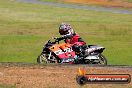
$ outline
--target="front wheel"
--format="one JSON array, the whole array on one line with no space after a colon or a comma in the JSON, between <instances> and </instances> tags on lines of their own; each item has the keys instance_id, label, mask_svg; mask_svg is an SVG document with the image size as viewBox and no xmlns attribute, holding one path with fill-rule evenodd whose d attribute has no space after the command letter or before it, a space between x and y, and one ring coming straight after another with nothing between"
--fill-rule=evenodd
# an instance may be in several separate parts
<instances>
[{"instance_id":1,"label":"front wheel","mask_svg":"<svg viewBox=\"0 0 132 88\"><path fill-rule=\"evenodd\" d=\"M46 58L46 54L41 53L38 57L37 59L37 63L40 63L38 64L43 63L48 63L47 56Z\"/></svg>"},{"instance_id":2,"label":"front wheel","mask_svg":"<svg viewBox=\"0 0 132 88\"><path fill-rule=\"evenodd\" d=\"M37 61L37 63L41 63L39 64L43 63L45 64L48 63L58 63L58 59L53 55L52 54L50 55L46 53L42 53L38 56Z\"/></svg>"},{"instance_id":3,"label":"front wheel","mask_svg":"<svg viewBox=\"0 0 132 88\"><path fill-rule=\"evenodd\" d=\"M98 58L99 56L99 63L97 64L103 65L107 65L107 60L104 55L100 54L99 54Z\"/></svg>"}]
</instances>

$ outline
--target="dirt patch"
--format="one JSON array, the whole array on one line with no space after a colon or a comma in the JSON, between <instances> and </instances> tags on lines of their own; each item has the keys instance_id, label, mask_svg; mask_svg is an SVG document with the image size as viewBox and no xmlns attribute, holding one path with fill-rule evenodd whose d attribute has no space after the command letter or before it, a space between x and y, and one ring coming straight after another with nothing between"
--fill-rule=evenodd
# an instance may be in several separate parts
<instances>
[{"instance_id":1,"label":"dirt patch","mask_svg":"<svg viewBox=\"0 0 132 88\"><path fill-rule=\"evenodd\" d=\"M99 5L107 7L121 7L128 8L132 8L132 3L126 2L122 0L63 0L66 2L78 3L87 4L91 5L89 4L94 5L92 4L96 5Z\"/></svg>"},{"instance_id":2,"label":"dirt patch","mask_svg":"<svg viewBox=\"0 0 132 88\"><path fill-rule=\"evenodd\" d=\"M33 65L35 66L30 66L26 65L28 66L0 66L0 84L4 84L17 86L15 87L18 88L80 88L81 86L77 84L75 78L76 80L76 76L78 73L78 68L81 67L85 68L90 75L90 73L97 74L105 74L107 73L112 74L121 73L119 74L124 74L126 73L132 75L132 68L121 68L105 67L81 66L77 66L68 65L70 66L57 65L49 66L51 65L45 66L39 66ZM82 86L85 88L120 88L128 88L132 87L132 83L128 84L89 84Z\"/></svg>"}]
</instances>

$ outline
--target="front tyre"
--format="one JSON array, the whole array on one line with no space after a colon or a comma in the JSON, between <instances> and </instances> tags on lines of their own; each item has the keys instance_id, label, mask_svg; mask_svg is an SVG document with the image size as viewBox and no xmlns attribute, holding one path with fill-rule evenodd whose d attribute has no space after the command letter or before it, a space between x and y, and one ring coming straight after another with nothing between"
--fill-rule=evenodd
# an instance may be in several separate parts
<instances>
[{"instance_id":1,"label":"front tyre","mask_svg":"<svg viewBox=\"0 0 132 88\"><path fill-rule=\"evenodd\" d=\"M41 64L42 63L48 63L48 61L46 57L46 54L41 53L38 57L37 59L37 63Z\"/></svg>"},{"instance_id":2,"label":"front tyre","mask_svg":"<svg viewBox=\"0 0 132 88\"><path fill-rule=\"evenodd\" d=\"M107 65L107 60L104 55L100 54L99 54L98 58L99 56L99 63L97 64L103 65Z\"/></svg>"}]
</instances>

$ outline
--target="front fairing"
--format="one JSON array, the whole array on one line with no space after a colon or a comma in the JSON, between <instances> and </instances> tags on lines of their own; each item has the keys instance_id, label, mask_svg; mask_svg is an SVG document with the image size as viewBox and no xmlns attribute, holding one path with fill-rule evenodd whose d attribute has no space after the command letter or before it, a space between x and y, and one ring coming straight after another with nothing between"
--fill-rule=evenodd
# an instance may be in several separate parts
<instances>
[{"instance_id":1,"label":"front fairing","mask_svg":"<svg viewBox=\"0 0 132 88\"><path fill-rule=\"evenodd\" d=\"M60 59L64 59L73 58L75 55L75 53L72 49L70 45L71 44L63 43L61 44L56 44L49 48L50 50L50 51L54 52L54 54L58 56Z\"/></svg>"},{"instance_id":2,"label":"front fairing","mask_svg":"<svg viewBox=\"0 0 132 88\"><path fill-rule=\"evenodd\" d=\"M43 52L49 52L50 51L49 48L53 46L54 45L56 45L48 42L43 46Z\"/></svg>"}]
</instances>

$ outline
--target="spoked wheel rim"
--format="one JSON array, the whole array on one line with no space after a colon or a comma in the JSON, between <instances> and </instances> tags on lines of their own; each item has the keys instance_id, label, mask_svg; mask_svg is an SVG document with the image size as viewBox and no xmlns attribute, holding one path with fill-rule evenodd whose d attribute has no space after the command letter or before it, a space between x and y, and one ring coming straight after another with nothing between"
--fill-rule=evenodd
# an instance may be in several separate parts
<instances>
[{"instance_id":1,"label":"spoked wheel rim","mask_svg":"<svg viewBox=\"0 0 132 88\"><path fill-rule=\"evenodd\" d=\"M42 55L38 56L37 61L39 63L48 63L48 61L46 57L46 54L40 54Z\"/></svg>"},{"instance_id":2,"label":"spoked wheel rim","mask_svg":"<svg viewBox=\"0 0 132 88\"><path fill-rule=\"evenodd\" d=\"M37 63L41 63L39 64L44 63L58 63L58 61L55 57L54 55L51 55L50 59L48 59L49 55L47 54L43 54L42 52L42 54L38 56L37 61Z\"/></svg>"}]
</instances>

